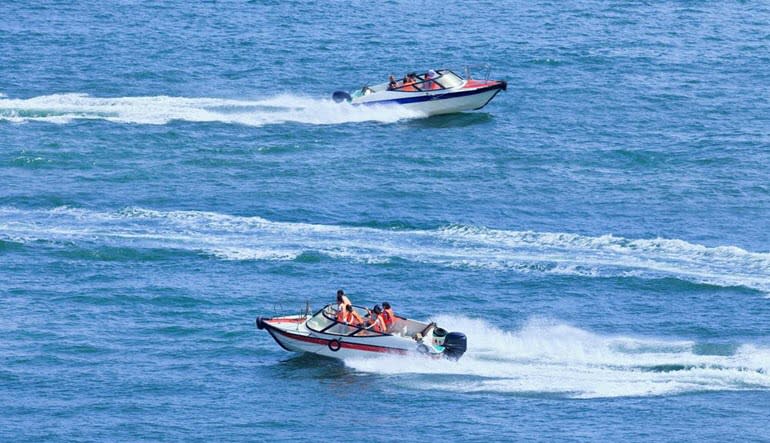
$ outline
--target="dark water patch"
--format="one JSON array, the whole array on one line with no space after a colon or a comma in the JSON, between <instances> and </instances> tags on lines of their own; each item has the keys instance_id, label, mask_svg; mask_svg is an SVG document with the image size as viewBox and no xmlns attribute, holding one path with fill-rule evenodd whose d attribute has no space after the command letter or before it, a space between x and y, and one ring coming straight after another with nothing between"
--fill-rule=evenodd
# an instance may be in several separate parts
<instances>
[{"instance_id":1,"label":"dark water patch","mask_svg":"<svg viewBox=\"0 0 770 443\"><path fill-rule=\"evenodd\" d=\"M51 353L61 356L65 356L74 358L79 357L98 357L108 355L116 352L112 349L91 344L79 343L70 343L60 340L58 340L54 343L45 344L42 348L44 352Z\"/></svg>"},{"instance_id":2,"label":"dark water patch","mask_svg":"<svg viewBox=\"0 0 770 443\"><path fill-rule=\"evenodd\" d=\"M563 60L552 58L537 58L535 59L531 59L526 62L530 65L539 66L558 67L570 64L570 62Z\"/></svg>"},{"instance_id":3,"label":"dark water patch","mask_svg":"<svg viewBox=\"0 0 770 443\"><path fill-rule=\"evenodd\" d=\"M465 128L480 125L490 124L494 119L493 115L488 113L480 112L478 113L467 113L440 115L426 118L407 120L405 126L416 129L436 129L459 128Z\"/></svg>"},{"instance_id":4,"label":"dark water patch","mask_svg":"<svg viewBox=\"0 0 770 443\"><path fill-rule=\"evenodd\" d=\"M41 156L21 155L23 156L18 156L9 161L9 165L12 166L27 168L32 169L40 169L53 166L53 162L51 160Z\"/></svg>"},{"instance_id":5,"label":"dark water patch","mask_svg":"<svg viewBox=\"0 0 770 443\"><path fill-rule=\"evenodd\" d=\"M182 259L185 257L200 257L200 253L188 250L169 248L139 248L110 246L106 246L91 248L85 248L79 245L69 244L66 250L56 252L56 255L70 259L89 261L116 262L149 262L172 261Z\"/></svg>"},{"instance_id":6,"label":"dark water patch","mask_svg":"<svg viewBox=\"0 0 770 443\"><path fill-rule=\"evenodd\" d=\"M6 206L21 209L47 209L67 206L78 207L77 201L63 197L58 194L44 193L30 194L20 193L15 195L10 195L0 196L0 206Z\"/></svg>"},{"instance_id":7,"label":"dark water patch","mask_svg":"<svg viewBox=\"0 0 770 443\"><path fill-rule=\"evenodd\" d=\"M667 164L670 156L660 152L638 149L619 149L607 152L609 158L614 157L622 162L624 167L629 168L659 168Z\"/></svg>"},{"instance_id":8,"label":"dark water patch","mask_svg":"<svg viewBox=\"0 0 770 443\"><path fill-rule=\"evenodd\" d=\"M641 370L645 372L658 372L663 373L692 370L701 367L697 365L671 364L663 364L652 366L640 367Z\"/></svg>"},{"instance_id":9,"label":"dark water patch","mask_svg":"<svg viewBox=\"0 0 770 443\"><path fill-rule=\"evenodd\" d=\"M345 367L344 363L339 360L308 353L295 354L273 366L273 371L278 378L290 380L310 379L321 380L338 380L342 378L353 381L351 377L352 371Z\"/></svg>"},{"instance_id":10,"label":"dark water patch","mask_svg":"<svg viewBox=\"0 0 770 443\"><path fill-rule=\"evenodd\" d=\"M198 335L205 333L205 330L201 328L196 328L179 325L172 326L167 326L150 329L149 332L153 335L157 335L173 337L186 337Z\"/></svg>"},{"instance_id":11,"label":"dark water patch","mask_svg":"<svg viewBox=\"0 0 770 443\"><path fill-rule=\"evenodd\" d=\"M10 371L4 369L0 369L0 384L8 383L9 384L15 384L21 380L21 376L14 373Z\"/></svg>"},{"instance_id":12,"label":"dark water patch","mask_svg":"<svg viewBox=\"0 0 770 443\"><path fill-rule=\"evenodd\" d=\"M297 263L309 264L313 264L320 263L329 259L327 255L317 251L304 251L296 257L293 261Z\"/></svg>"},{"instance_id":13,"label":"dark water patch","mask_svg":"<svg viewBox=\"0 0 770 443\"><path fill-rule=\"evenodd\" d=\"M692 350L694 354L699 355L731 356L735 354L740 346L732 343L696 343Z\"/></svg>"},{"instance_id":14,"label":"dark water patch","mask_svg":"<svg viewBox=\"0 0 770 443\"><path fill-rule=\"evenodd\" d=\"M7 240L0 239L0 253L5 252L18 251L24 249L24 242L19 241Z\"/></svg>"},{"instance_id":15,"label":"dark water patch","mask_svg":"<svg viewBox=\"0 0 770 443\"><path fill-rule=\"evenodd\" d=\"M280 144L266 145L260 143L260 144L255 145L251 148L256 152L263 155L278 154L292 154L297 152L303 149L303 146L299 144L288 144L284 143Z\"/></svg>"},{"instance_id":16,"label":"dark water patch","mask_svg":"<svg viewBox=\"0 0 770 443\"><path fill-rule=\"evenodd\" d=\"M92 288L89 295L79 293L56 296L52 298L57 301L84 305L130 307L148 306L185 309L194 309L195 313L199 309L211 306L213 302L209 299L177 294L180 290L173 288L166 289L164 294L147 294L148 288L142 288L136 291L140 293L125 293L125 289L117 289L107 288L96 293Z\"/></svg>"},{"instance_id":17,"label":"dark water patch","mask_svg":"<svg viewBox=\"0 0 770 443\"><path fill-rule=\"evenodd\" d=\"M199 308L212 305L215 302L209 298L201 298L188 295L172 294L166 294L162 295L157 295L141 297L136 297L144 303L154 306L180 308L184 308L188 309L193 308ZM173 289L169 289L169 291L173 291Z\"/></svg>"},{"instance_id":18,"label":"dark water patch","mask_svg":"<svg viewBox=\"0 0 770 443\"><path fill-rule=\"evenodd\" d=\"M591 276L594 278L616 281L618 285L625 287L658 292L668 294L683 294L688 295L700 294L700 296L717 297L728 295L732 296L739 295L753 295L753 296L765 294L764 291L747 286L738 284L732 285L696 281L695 279L690 280L687 276L680 277L672 276L659 276L652 273L644 273L637 275L621 275Z\"/></svg>"},{"instance_id":19,"label":"dark water patch","mask_svg":"<svg viewBox=\"0 0 770 443\"><path fill-rule=\"evenodd\" d=\"M345 226L368 228L371 228L381 230L403 231L414 230L421 230L434 229L439 227L439 225L418 225L408 221L396 220L370 220L366 221L358 221L345 223Z\"/></svg>"}]
</instances>

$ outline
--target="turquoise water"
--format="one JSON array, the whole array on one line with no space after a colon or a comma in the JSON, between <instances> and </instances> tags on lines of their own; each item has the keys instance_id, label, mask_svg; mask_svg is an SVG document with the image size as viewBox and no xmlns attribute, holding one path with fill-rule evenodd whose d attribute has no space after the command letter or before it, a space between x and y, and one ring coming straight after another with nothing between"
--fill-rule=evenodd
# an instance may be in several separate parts
<instances>
[{"instance_id":1,"label":"turquoise water","mask_svg":"<svg viewBox=\"0 0 770 443\"><path fill-rule=\"evenodd\" d=\"M438 2L331 5L300 2L149 3L40 1L5 4L0 31L0 440L185 441L392 439L393 434L407 441L768 440L770 392L770 75L770 7L749 3L685 2L641 3L467 2L461 7ZM470 351L457 363L386 357L340 361L287 353L254 325L255 316L298 312L307 302L320 309L341 286L358 305L391 301L396 312L467 333ZM335 106L329 94L418 69L486 64L510 87L480 112L425 118L397 108L359 109Z\"/></svg>"}]
</instances>

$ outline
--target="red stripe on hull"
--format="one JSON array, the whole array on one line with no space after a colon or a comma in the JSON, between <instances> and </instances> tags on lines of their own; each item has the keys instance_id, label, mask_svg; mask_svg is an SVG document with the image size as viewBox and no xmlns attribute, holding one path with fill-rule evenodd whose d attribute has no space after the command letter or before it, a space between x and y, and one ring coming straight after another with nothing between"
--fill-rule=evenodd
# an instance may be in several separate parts
<instances>
[{"instance_id":1,"label":"red stripe on hull","mask_svg":"<svg viewBox=\"0 0 770 443\"><path fill-rule=\"evenodd\" d=\"M278 317L280 318L273 318L265 320L265 322L270 323L299 323L305 320L305 318L304 317L296 318L285 318Z\"/></svg>"},{"instance_id":2,"label":"red stripe on hull","mask_svg":"<svg viewBox=\"0 0 770 443\"><path fill-rule=\"evenodd\" d=\"M350 342L347 342L340 340L340 347L343 348L358 350L370 352L386 353L405 354L409 351L402 349L371 345L362 344ZM274 331L291 339L329 346L327 345L333 340L293 334L274 328Z\"/></svg>"}]
</instances>

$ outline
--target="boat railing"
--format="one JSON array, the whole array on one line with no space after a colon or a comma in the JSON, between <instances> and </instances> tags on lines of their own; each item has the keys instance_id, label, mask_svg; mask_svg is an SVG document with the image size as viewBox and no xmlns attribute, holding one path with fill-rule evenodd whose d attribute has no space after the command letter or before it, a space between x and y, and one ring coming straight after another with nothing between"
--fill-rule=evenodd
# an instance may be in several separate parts
<instances>
[{"instance_id":1,"label":"boat railing","mask_svg":"<svg viewBox=\"0 0 770 443\"><path fill-rule=\"evenodd\" d=\"M447 88L437 81L446 75L446 71L442 70L439 70L436 77L428 79L424 76L427 74L418 75L420 74L414 74L418 81L411 83L403 84L403 80L396 82L398 83L402 83L401 86L387 90L393 91L406 92L413 92L437 90L442 90ZM424 89L420 86L429 82L432 84L430 89ZM415 91L408 90L404 89L411 87L415 88Z\"/></svg>"},{"instance_id":2,"label":"boat railing","mask_svg":"<svg viewBox=\"0 0 770 443\"><path fill-rule=\"evenodd\" d=\"M310 324L306 323L306 327L311 330L316 332L344 336L352 336L364 333L368 336L387 335L392 335L387 333L376 332L368 327L361 325L354 326L341 322L337 321L336 314L337 312L333 304L329 304L316 313L313 318L317 317L319 314L329 322L322 325L319 329L313 328ZM356 310L361 312L369 311L365 307L353 305ZM369 315L367 312L365 317Z\"/></svg>"},{"instance_id":3,"label":"boat railing","mask_svg":"<svg viewBox=\"0 0 770 443\"><path fill-rule=\"evenodd\" d=\"M484 80L487 81L490 79L491 71L491 64L485 64L481 65L465 65L465 76L468 81L474 79L472 72L480 72L484 75L483 80ZM482 80L482 79L477 78L478 80Z\"/></svg>"}]
</instances>

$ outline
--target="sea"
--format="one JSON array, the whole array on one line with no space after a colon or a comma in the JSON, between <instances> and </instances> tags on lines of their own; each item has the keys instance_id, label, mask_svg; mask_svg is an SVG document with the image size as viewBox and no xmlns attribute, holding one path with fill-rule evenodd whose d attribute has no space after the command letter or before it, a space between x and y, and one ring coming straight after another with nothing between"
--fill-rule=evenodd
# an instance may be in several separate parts
<instances>
[{"instance_id":1,"label":"sea","mask_svg":"<svg viewBox=\"0 0 770 443\"><path fill-rule=\"evenodd\" d=\"M0 4L0 442L195 441L545 441L770 441L770 4L746 1L384 1L380 2L248 1L30 0ZM254 324L258 316L292 315L331 303L341 287L358 306L390 302L396 313L467 334L469 350L458 362L393 356L338 360L286 352ZM332 102L331 94L434 68L508 81L508 88L480 111L430 117L396 106L360 108Z\"/></svg>"}]
</instances>

